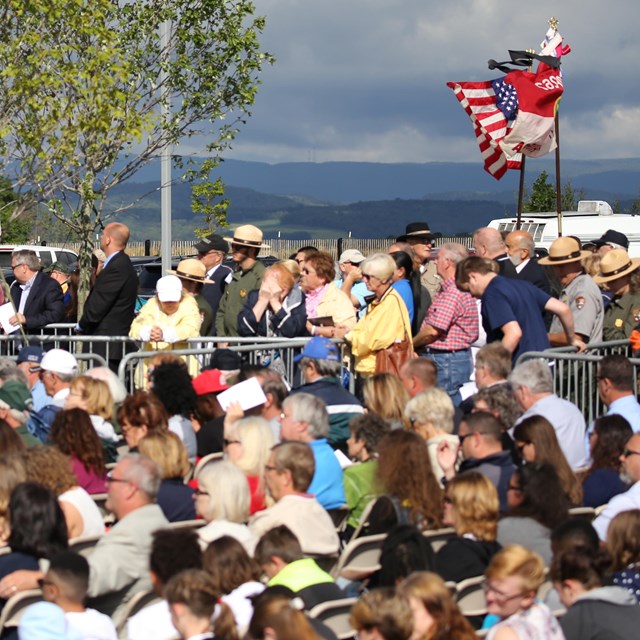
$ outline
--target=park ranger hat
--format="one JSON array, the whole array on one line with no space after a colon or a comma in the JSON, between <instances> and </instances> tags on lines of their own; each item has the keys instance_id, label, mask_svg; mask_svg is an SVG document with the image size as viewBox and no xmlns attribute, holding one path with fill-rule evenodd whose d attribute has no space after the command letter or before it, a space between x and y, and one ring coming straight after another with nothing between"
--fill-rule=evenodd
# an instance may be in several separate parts
<instances>
[{"instance_id":1,"label":"park ranger hat","mask_svg":"<svg viewBox=\"0 0 640 640\"><path fill-rule=\"evenodd\" d=\"M175 270L168 270L169 274L178 276L179 278L206 284L210 284L214 282L206 277L206 268L203 262L194 258L189 258L181 261Z\"/></svg>"},{"instance_id":2,"label":"park ranger hat","mask_svg":"<svg viewBox=\"0 0 640 640\"><path fill-rule=\"evenodd\" d=\"M640 259L630 259L626 250L622 249L612 249L603 256L600 263L600 273L593 278L597 284L608 282L627 275L631 273L640 267Z\"/></svg>"},{"instance_id":3,"label":"park ranger hat","mask_svg":"<svg viewBox=\"0 0 640 640\"><path fill-rule=\"evenodd\" d=\"M242 225L236 229L232 238L225 237L224 239L232 244L263 249L269 249L270 245L263 244L263 234L260 229L253 225Z\"/></svg>"},{"instance_id":4,"label":"park ranger hat","mask_svg":"<svg viewBox=\"0 0 640 640\"><path fill-rule=\"evenodd\" d=\"M570 263L579 261L592 253L588 251L582 250L578 240L570 236L564 236L555 240L550 247L548 256L540 258L537 262L541 265L557 265Z\"/></svg>"}]
</instances>

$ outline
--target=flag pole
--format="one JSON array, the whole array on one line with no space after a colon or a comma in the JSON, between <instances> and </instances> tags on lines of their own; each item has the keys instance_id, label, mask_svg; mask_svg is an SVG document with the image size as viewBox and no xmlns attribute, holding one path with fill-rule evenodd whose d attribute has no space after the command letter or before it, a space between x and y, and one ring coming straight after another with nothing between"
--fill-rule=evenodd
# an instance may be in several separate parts
<instances>
[{"instance_id":1,"label":"flag pole","mask_svg":"<svg viewBox=\"0 0 640 640\"><path fill-rule=\"evenodd\" d=\"M557 108L554 116L555 122L556 147L555 152L556 187L556 203L557 215L558 237L562 237L562 198L561 187L560 164L560 147L559 124L559 111Z\"/></svg>"}]
</instances>

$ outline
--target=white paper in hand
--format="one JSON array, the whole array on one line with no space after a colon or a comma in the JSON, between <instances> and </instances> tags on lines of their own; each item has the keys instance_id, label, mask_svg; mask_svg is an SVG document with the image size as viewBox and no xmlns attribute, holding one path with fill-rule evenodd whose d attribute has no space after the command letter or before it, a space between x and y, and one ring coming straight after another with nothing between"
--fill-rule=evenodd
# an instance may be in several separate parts
<instances>
[{"instance_id":1,"label":"white paper in hand","mask_svg":"<svg viewBox=\"0 0 640 640\"><path fill-rule=\"evenodd\" d=\"M0 306L0 324L5 333L9 334L19 330L20 326L19 324L11 325L9 321L11 317L17 314L12 304L10 302Z\"/></svg>"},{"instance_id":2,"label":"white paper in hand","mask_svg":"<svg viewBox=\"0 0 640 640\"><path fill-rule=\"evenodd\" d=\"M257 378L254 377L237 384L218 395L217 400L225 413L232 402L239 402L243 410L247 410L257 406L266 402L266 397Z\"/></svg>"}]
</instances>

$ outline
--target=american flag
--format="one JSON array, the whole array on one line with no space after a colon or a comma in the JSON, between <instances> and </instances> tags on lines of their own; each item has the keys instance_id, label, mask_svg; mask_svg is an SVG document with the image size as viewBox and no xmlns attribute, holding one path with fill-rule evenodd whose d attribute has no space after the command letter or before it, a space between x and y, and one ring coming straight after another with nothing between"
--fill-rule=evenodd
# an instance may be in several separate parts
<instances>
[{"instance_id":1,"label":"american flag","mask_svg":"<svg viewBox=\"0 0 640 640\"><path fill-rule=\"evenodd\" d=\"M508 169L521 169L521 155L517 154L508 158L500 147L499 143L510 131L517 114L518 106L517 94L514 88L504 82L504 77L494 80L478 82L452 82L446 83L452 90L471 119L483 159L485 170L497 179L501 179Z\"/></svg>"}]
</instances>

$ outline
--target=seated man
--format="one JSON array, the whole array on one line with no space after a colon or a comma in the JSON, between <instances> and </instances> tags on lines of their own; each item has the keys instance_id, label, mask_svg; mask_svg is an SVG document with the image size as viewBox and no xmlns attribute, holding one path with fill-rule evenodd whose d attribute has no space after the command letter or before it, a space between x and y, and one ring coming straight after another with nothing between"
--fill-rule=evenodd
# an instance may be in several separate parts
<instances>
[{"instance_id":1,"label":"seated man","mask_svg":"<svg viewBox=\"0 0 640 640\"><path fill-rule=\"evenodd\" d=\"M306 393L297 393L284 400L281 416L281 440L307 443L311 448L315 462L315 471L308 490L325 509L334 509L343 506L346 502L343 484L342 469L334 452L326 440L329 429L329 419L325 403L319 397Z\"/></svg>"},{"instance_id":2,"label":"seated man","mask_svg":"<svg viewBox=\"0 0 640 640\"><path fill-rule=\"evenodd\" d=\"M269 493L276 502L273 506L254 515L248 526L256 537L260 537L269 530L280 525L285 525L290 529L299 541L304 553L310 555L324 556L337 554L339 546L338 536L331 518L314 497L307 492L314 474L315 466L314 457L310 446L301 442L283 442L273 447L265 471L265 480Z\"/></svg>"},{"instance_id":3,"label":"seated man","mask_svg":"<svg viewBox=\"0 0 640 640\"><path fill-rule=\"evenodd\" d=\"M66 619L70 627L78 632L85 638L91 638L95 640L116 640L116 631L111 618L93 609L85 608L84 603L89 583L89 565L85 557L72 551L63 551L52 558L49 569L41 581L41 586L44 600L56 604L64 610Z\"/></svg>"},{"instance_id":4,"label":"seated man","mask_svg":"<svg viewBox=\"0 0 640 640\"><path fill-rule=\"evenodd\" d=\"M442 468L445 475L445 480L451 480L455 475L455 464L458 458L458 451L462 452L463 460L459 467L458 474L470 470L475 470L486 476L497 488L500 500L500 510L504 513L507 509L507 494L511 477L515 469L510 452L502 450L502 432L501 423L490 413L481 411L465 416L462 420L459 430L459 437L460 443L458 447L452 447L448 441L443 441L439 446L437 456L438 462Z\"/></svg>"},{"instance_id":5,"label":"seated man","mask_svg":"<svg viewBox=\"0 0 640 640\"><path fill-rule=\"evenodd\" d=\"M363 413L362 403L352 394L342 387L341 370L342 365L338 348L330 339L321 337L314 337L306 344L302 353L294 358L294 362L299 362L300 370L306 383L293 390L292 395L299 393L307 393L318 397L325 403L329 417L329 424L328 441L331 446L346 451L346 442L349 436L349 422L355 416Z\"/></svg>"},{"instance_id":6,"label":"seated man","mask_svg":"<svg viewBox=\"0 0 640 640\"><path fill-rule=\"evenodd\" d=\"M269 579L268 586L280 585L289 588L304 601L306 610L310 610L316 605L327 601L341 599L346 596L343 592L335 583L332 577L320 568L314 559L305 557L298 540L287 526L281 525L270 530L263 535L257 545L254 556L256 561Z\"/></svg>"}]
</instances>

